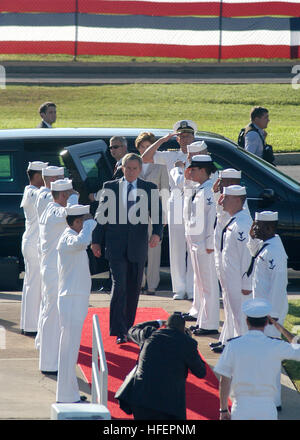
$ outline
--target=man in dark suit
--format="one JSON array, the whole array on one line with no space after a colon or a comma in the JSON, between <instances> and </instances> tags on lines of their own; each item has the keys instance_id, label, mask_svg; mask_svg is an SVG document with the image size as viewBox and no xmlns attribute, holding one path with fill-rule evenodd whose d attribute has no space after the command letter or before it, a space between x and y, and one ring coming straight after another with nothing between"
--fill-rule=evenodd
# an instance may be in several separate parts
<instances>
[{"instance_id":1,"label":"man in dark suit","mask_svg":"<svg viewBox=\"0 0 300 440\"><path fill-rule=\"evenodd\" d=\"M110 335L117 336L117 344L127 342L127 332L134 322L141 286L144 268L148 251L148 246L153 247L157 246L161 239L163 230L162 219L162 209L157 186L151 182L147 182L138 178L142 168L142 161L139 155L130 153L123 157L122 166L124 177L104 184L95 218L98 224L93 233L92 243L97 243L99 248L97 256L101 256L101 244L105 242L105 256L109 261L112 278L112 294L110 306ZM148 242L148 227L149 215L153 225L152 235Z\"/></svg>"},{"instance_id":2,"label":"man in dark suit","mask_svg":"<svg viewBox=\"0 0 300 440\"><path fill-rule=\"evenodd\" d=\"M135 420L186 420L186 411L185 386L188 369L197 377L202 378L206 375L206 367L197 350L197 343L191 336L190 331L185 329L185 321L181 314L176 312L169 317L165 327L160 327L166 323L160 320L141 323L131 328L128 332L128 339L141 346L137 367L131 379L124 383L116 393L115 398L119 400L120 406L127 414L133 413Z\"/></svg>"},{"instance_id":3,"label":"man in dark suit","mask_svg":"<svg viewBox=\"0 0 300 440\"><path fill-rule=\"evenodd\" d=\"M56 105L52 102L46 102L41 105L39 109L39 113L42 119L41 123L36 127L39 128L52 128L52 124L56 122Z\"/></svg>"}]
</instances>

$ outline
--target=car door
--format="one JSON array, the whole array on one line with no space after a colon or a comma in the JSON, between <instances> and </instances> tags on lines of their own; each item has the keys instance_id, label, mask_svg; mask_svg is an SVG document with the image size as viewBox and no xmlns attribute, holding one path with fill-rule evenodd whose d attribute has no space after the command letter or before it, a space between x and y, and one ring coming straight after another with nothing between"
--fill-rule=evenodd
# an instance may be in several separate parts
<instances>
[{"instance_id":1,"label":"car door","mask_svg":"<svg viewBox=\"0 0 300 440\"><path fill-rule=\"evenodd\" d=\"M91 203L89 197L90 193L95 193L102 188L104 182L110 180L113 172L111 164L107 156L107 145L102 139L92 141L73 145L64 148L60 154L72 180L74 189L80 193L79 204L91 204L91 213L94 214L97 207L97 203ZM107 260L103 256L99 258L95 258L90 248L88 248L88 253L90 264L90 269L92 275L110 270ZM103 249L102 255L105 253Z\"/></svg>"}]
</instances>

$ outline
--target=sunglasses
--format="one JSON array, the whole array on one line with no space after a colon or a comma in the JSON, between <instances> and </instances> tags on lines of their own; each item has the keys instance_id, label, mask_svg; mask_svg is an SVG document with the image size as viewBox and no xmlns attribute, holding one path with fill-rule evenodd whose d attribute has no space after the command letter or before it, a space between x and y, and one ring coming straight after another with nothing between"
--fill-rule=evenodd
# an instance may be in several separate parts
<instances>
[{"instance_id":1,"label":"sunglasses","mask_svg":"<svg viewBox=\"0 0 300 440\"><path fill-rule=\"evenodd\" d=\"M117 149L121 147L120 145L115 145L107 147L111 150L113 149Z\"/></svg>"}]
</instances>

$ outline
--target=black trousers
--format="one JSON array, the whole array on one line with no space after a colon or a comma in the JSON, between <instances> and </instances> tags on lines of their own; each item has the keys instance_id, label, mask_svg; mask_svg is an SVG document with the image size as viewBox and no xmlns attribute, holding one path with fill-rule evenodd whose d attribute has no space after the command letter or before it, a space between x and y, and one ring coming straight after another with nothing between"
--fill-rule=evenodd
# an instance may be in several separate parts
<instances>
[{"instance_id":1,"label":"black trousers","mask_svg":"<svg viewBox=\"0 0 300 440\"><path fill-rule=\"evenodd\" d=\"M179 418L179 417L165 413L158 411L154 409L147 408L136 406L132 406L133 415L135 420L183 420Z\"/></svg>"},{"instance_id":2,"label":"black trousers","mask_svg":"<svg viewBox=\"0 0 300 440\"><path fill-rule=\"evenodd\" d=\"M129 329L134 323L139 297L142 281L145 261L139 262L130 262L126 256L118 258L120 259L112 259L109 261L111 270L112 280L112 286L110 308L110 335L117 336L126 335Z\"/></svg>"}]
</instances>

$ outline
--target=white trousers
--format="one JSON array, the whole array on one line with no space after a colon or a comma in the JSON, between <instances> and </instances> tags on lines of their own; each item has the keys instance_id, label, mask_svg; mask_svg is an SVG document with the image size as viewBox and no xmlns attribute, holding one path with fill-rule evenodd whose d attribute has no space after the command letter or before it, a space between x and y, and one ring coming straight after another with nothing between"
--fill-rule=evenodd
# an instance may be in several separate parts
<instances>
[{"instance_id":1,"label":"white trousers","mask_svg":"<svg viewBox=\"0 0 300 440\"><path fill-rule=\"evenodd\" d=\"M80 400L79 388L76 373L76 368L83 324L88 311L89 295L66 295L58 297L58 306L61 332L60 337L59 351L58 372L56 396L56 401L64 403L72 403Z\"/></svg>"},{"instance_id":2,"label":"white trousers","mask_svg":"<svg viewBox=\"0 0 300 440\"><path fill-rule=\"evenodd\" d=\"M169 240L170 268L172 284L172 289L174 293L181 294L187 293L188 297L192 299L193 297L193 290L194 278L193 269L191 261L191 256L187 246L185 235L185 227L181 212L173 213L176 208L172 200L169 200L168 218Z\"/></svg>"},{"instance_id":3,"label":"white trousers","mask_svg":"<svg viewBox=\"0 0 300 440\"><path fill-rule=\"evenodd\" d=\"M57 371L58 367L58 357L60 333L59 318L57 302L58 298L58 274L56 268L48 267L43 266L42 271L43 286L45 298L44 297L45 303L41 318L40 335L39 362L39 369L42 371Z\"/></svg>"},{"instance_id":4,"label":"white trousers","mask_svg":"<svg viewBox=\"0 0 300 440\"><path fill-rule=\"evenodd\" d=\"M192 253L192 241L190 237L191 236L186 236L186 239L188 251L191 256L191 260L193 268L194 281L193 290L193 301L192 306L189 311L188 313L195 318L197 318L199 314L200 308L200 299L199 290L203 288L203 286L199 284L201 281L199 277L197 278L195 273L193 260Z\"/></svg>"},{"instance_id":5,"label":"white trousers","mask_svg":"<svg viewBox=\"0 0 300 440\"><path fill-rule=\"evenodd\" d=\"M243 396L241 397L237 397L233 402L231 413L231 420L277 420L278 418L276 407L272 398L257 397L249 396Z\"/></svg>"},{"instance_id":6,"label":"white trousers","mask_svg":"<svg viewBox=\"0 0 300 440\"><path fill-rule=\"evenodd\" d=\"M23 282L20 325L21 329L27 332L36 332L38 328L38 322L41 297L41 283L40 268L37 245L33 245L25 241L26 242L22 242L22 253L24 258L25 270L25 274Z\"/></svg>"},{"instance_id":7,"label":"white trousers","mask_svg":"<svg viewBox=\"0 0 300 440\"><path fill-rule=\"evenodd\" d=\"M219 329L219 314L220 310L219 297L219 289L213 253L208 254L198 250L198 245L194 244L192 246L192 260L195 276L195 294L199 294L199 301L200 307L197 320L197 324L200 328L210 330Z\"/></svg>"},{"instance_id":8,"label":"white trousers","mask_svg":"<svg viewBox=\"0 0 300 440\"><path fill-rule=\"evenodd\" d=\"M228 298L229 308L231 309L233 326L234 332L234 337L240 336L244 334L248 331L245 314L242 311L242 303L251 297L248 295L243 295L241 291L241 286L240 282L236 283L234 279L230 279L224 277L222 281L224 288L224 295Z\"/></svg>"},{"instance_id":9,"label":"white trousers","mask_svg":"<svg viewBox=\"0 0 300 440\"><path fill-rule=\"evenodd\" d=\"M218 272L222 291L222 295L224 315L224 320L219 340L222 344L222 345L226 345L227 340L232 338L236 336L234 329L234 325L233 314L230 305L229 301L228 294L223 284L223 279L222 272L220 269Z\"/></svg>"}]
</instances>

